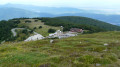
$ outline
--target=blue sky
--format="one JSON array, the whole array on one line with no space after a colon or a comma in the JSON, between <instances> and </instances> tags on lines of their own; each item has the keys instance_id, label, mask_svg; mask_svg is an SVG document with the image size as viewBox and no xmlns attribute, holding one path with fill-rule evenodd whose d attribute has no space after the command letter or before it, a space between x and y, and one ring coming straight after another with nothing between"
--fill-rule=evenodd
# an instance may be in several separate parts
<instances>
[{"instance_id":1,"label":"blue sky","mask_svg":"<svg viewBox=\"0 0 120 67\"><path fill-rule=\"evenodd\" d=\"M0 4L14 3L15 4L28 4L32 5L45 6L50 6L54 7L52 6L57 7L74 7L79 8L84 7L88 8L86 7L97 8L110 8L115 9L116 8L120 8L120 0L0 0Z\"/></svg>"}]
</instances>

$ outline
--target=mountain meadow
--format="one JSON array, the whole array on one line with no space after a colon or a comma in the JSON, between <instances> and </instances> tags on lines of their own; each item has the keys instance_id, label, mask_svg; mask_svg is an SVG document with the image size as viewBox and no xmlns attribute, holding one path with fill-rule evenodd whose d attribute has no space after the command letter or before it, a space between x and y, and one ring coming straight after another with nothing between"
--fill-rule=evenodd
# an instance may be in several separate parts
<instances>
[{"instance_id":1,"label":"mountain meadow","mask_svg":"<svg viewBox=\"0 0 120 67\"><path fill-rule=\"evenodd\" d=\"M120 26L110 24L103 21L98 20L90 18L77 16L62 16L58 17L52 17L54 18L46 17L25 18L18 18L10 19L5 21L5 20L0 21L0 47L0 67L120 67L120 34ZM69 32L71 28L76 28L84 30L84 32L82 33L78 33L78 35L76 36L64 38L58 39L60 38L48 38L49 34L53 34L54 33L58 30L61 30L61 26L63 29L62 28L63 33L68 32ZM31 36L35 35L36 33L39 34L40 34L45 37L45 38L41 40L31 41L25 42L24 40ZM15 34L11 31L15 28L16 36L12 35ZM51 41L52 39L52 43Z\"/></svg>"}]
</instances>

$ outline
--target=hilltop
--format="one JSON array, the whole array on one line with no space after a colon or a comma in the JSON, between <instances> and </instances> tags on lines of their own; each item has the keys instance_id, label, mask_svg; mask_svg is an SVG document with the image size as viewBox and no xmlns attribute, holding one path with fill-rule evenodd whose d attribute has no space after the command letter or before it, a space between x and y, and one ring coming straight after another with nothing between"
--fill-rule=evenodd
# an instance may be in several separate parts
<instances>
[{"instance_id":1,"label":"hilltop","mask_svg":"<svg viewBox=\"0 0 120 67\"><path fill-rule=\"evenodd\" d=\"M107 67L111 66L114 67L118 67L120 66L119 61L120 63L120 46L119 48L120 40L120 35L119 37L120 32L116 32L118 31L114 32L106 32L90 34L79 35L79 36L62 39L54 39L54 42L52 43L51 44L49 39L48 39L36 41L27 42L13 43L5 43L0 46L0 55L1 53L0 62L0 66L9 67L41 67L47 65L45 66L56 67L91 67L95 66L102 67Z\"/></svg>"}]
</instances>

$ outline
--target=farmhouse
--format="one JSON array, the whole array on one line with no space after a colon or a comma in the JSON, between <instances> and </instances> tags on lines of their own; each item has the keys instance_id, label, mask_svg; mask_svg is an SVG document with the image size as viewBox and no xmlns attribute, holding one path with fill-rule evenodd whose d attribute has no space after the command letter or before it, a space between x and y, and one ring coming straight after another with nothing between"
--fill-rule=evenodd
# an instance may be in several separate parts
<instances>
[{"instance_id":1,"label":"farmhouse","mask_svg":"<svg viewBox=\"0 0 120 67\"><path fill-rule=\"evenodd\" d=\"M72 28L71 27L70 32L74 32L83 33L83 30L78 28Z\"/></svg>"}]
</instances>

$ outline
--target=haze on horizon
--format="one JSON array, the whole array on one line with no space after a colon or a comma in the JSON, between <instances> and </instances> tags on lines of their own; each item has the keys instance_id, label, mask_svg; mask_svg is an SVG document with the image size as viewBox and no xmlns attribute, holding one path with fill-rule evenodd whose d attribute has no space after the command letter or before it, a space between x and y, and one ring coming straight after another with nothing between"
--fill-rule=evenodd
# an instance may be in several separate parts
<instances>
[{"instance_id":1,"label":"haze on horizon","mask_svg":"<svg viewBox=\"0 0 120 67\"><path fill-rule=\"evenodd\" d=\"M32 5L43 6L58 7L70 7L79 8L83 7L84 8L99 9L107 9L105 8L110 9L118 9L120 6L120 0L0 0L0 3L1 5L10 3L15 4L23 4Z\"/></svg>"},{"instance_id":2,"label":"haze on horizon","mask_svg":"<svg viewBox=\"0 0 120 67\"><path fill-rule=\"evenodd\" d=\"M120 8L119 10L120 6L120 0L0 0L0 5L11 4L17 4L32 5L40 6L55 7L70 7L82 9L89 10L96 10L103 11L103 14L105 12L107 14L119 14L120 16Z\"/></svg>"}]
</instances>

